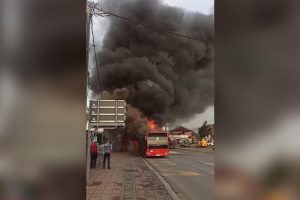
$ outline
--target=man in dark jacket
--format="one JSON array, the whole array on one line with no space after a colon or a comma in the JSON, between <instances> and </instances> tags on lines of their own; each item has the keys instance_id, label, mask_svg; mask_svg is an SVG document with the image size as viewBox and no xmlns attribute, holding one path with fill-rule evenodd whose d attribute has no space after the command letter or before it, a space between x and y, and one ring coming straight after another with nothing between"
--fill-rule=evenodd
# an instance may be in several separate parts
<instances>
[{"instance_id":1,"label":"man in dark jacket","mask_svg":"<svg viewBox=\"0 0 300 200\"><path fill-rule=\"evenodd\" d=\"M107 159L108 161L108 169L110 169L110 160L112 149L112 145L110 141L108 141L104 146L104 158L103 165L103 169L105 169L106 161Z\"/></svg>"}]
</instances>

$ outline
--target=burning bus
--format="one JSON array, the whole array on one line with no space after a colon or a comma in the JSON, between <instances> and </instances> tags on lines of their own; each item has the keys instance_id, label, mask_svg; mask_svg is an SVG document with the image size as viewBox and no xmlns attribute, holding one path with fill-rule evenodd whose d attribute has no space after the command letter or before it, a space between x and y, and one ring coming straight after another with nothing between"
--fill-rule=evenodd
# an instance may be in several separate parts
<instances>
[{"instance_id":1,"label":"burning bus","mask_svg":"<svg viewBox=\"0 0 300 200\"><path fill-rule=\"evenodd\" d=\"M140 130L139 134L134 135L130 140L130 148L133 153L137 155L139 154L140 155L144 157L165 157L169 155L169 132L167 132L163 131L161 127L153 120L148 120L148 121L145 127L145 132Z\"/></svg>"},{"instance_id":2,"label":"burning bus","mask_svg":"<svg viewBox=\"0 0 300 200\"><path fill-rule=\"evenodd\" d=\"M148 157L167 157L169 154L169 150L168 146L169 142L169 134L168 132L164 132L160 131L158 132L147 132L145 135L145 156Z\"/></svg>"}]
</instances>

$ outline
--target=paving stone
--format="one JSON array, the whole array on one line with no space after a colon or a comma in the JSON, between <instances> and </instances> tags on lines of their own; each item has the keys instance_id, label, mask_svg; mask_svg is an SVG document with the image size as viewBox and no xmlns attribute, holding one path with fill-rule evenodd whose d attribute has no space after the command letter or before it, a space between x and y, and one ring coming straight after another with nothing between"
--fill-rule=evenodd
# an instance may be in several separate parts
<instances>
[{"instance_id":1,"label":"paving stone","mask_svg":"<svg viewBox=\"0 0 300 200\"><path fill-rule=\"evenodd\" d=\"M94 183L90 186L86 186L87 194L87 200L155 200L171 200L172 198L168 193L164 186L156 176L145 164L140 157L135 157L127 153L113 153L111 159L112 169L110 170L98 168L91 170L90 179Z\"/></svg>"}]
</instances>

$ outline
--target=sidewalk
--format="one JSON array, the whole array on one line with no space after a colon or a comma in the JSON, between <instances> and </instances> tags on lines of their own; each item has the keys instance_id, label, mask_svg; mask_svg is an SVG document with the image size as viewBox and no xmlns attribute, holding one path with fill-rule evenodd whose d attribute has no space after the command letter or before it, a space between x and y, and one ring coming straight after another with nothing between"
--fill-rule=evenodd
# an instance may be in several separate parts
<instances>
[{"instance_id":1,"label":"sidewalk","mask_svg":"<svg viewBox=\"0 0 300 200\"><path fill-rule=\"evenodd\" d=\"M86 200L117 200L121 199L128 200L134 199L139 200L173 200L165 187L162 183L157 177L154 172L149 169L141 157L136 157L128 153L112 153L111 160L111 170L99 168L90 170L90 178L92 182L92 185L86 187Z\"/></svg>"}]
</instances>

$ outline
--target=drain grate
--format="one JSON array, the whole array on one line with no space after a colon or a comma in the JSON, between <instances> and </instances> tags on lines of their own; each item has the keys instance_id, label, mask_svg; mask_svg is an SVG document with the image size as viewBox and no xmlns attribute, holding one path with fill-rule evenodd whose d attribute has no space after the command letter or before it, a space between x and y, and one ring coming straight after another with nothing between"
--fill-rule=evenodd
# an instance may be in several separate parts
<instances>
[{"instance_id":1,"label":"drain grate","mask_svg":"<svg viewBox=\"0 0 300 200\"><path fill-rule=\"evenodd\" d=\"M139 172L136 170L126 169L128 170L123 170L121 171L132 172Z\"/></svg>"},{"instance_id":2,"label":"drain grate","mask_svg":"<svg viewBox=\"0 0 300 200\"><path fill-rule=\"evenodd\" d=\"M94 181L91 186L97 186L101 185L102 182L98 181Z\"/></svg>"}]
</instances>

